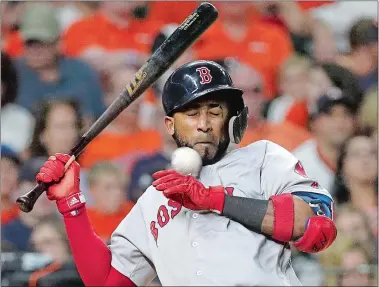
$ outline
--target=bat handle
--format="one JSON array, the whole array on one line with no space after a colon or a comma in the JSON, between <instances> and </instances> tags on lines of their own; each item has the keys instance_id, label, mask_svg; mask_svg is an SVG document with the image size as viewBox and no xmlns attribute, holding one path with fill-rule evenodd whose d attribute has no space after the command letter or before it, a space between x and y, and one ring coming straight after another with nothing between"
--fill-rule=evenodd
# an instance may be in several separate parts
<instances>
[{"instance_id":1,"label":"bat handle","mask_svg":"<svg viewBox=\"0 0 379 287\"><path fill-rule=\"evenodd\" d=\"M35 204L38 199L43 193L44 191L48 189L51 184L52 183L48 184L41 182L40 182L30 191L24 195L17 198L16 202L21 211L26 212L30 212L33 208ZM65 172L71 164L75 159L75 155L72 155L65 165Z\"/></svg>"}]
</instances>

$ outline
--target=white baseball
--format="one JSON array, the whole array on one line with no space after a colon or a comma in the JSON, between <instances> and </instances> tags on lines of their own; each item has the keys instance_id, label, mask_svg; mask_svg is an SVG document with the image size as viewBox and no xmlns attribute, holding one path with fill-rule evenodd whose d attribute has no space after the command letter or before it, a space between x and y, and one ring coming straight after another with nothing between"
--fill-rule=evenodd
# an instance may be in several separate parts
<instances>
[{"instance_id":1,"label":"white baseball","mask_svg":"<svg viewBox=\"0 0 379 287\"><path fill-rule=\"evenodd\" d=\"M173 152L171 160L171 167L176 171L184 175L187 175L198 176L202 167L202 161L201 157L199 153L193 149L188 147L180 147Z\"/></svg>"}]
</instances>

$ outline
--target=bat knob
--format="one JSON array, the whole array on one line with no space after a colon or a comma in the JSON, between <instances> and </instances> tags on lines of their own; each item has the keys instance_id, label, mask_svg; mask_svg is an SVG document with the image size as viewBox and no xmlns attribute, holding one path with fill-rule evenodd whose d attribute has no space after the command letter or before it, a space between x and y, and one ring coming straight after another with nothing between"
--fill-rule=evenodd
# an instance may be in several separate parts
<instances>
[{"instance_id":1,"label":"bat knob","mask_svg":"<svg viewBox=\"0 0 379 287\"><path fill-rule=\"evenodd\" d=\"M17 198L16 202L20 210L27 213L28 212L30 212L33 208L33 204L29 198L25 196L20 196L22 197Z\"/></svg>"}]
</instances>

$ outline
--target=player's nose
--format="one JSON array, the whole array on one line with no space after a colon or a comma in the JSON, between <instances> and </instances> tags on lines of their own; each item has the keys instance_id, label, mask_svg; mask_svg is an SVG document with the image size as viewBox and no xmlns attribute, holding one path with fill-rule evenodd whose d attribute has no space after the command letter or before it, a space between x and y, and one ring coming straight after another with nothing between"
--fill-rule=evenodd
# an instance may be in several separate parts
<instances>
[{"instance_id":1,"label":"player's nose","mask_svg":"<svg viewBox=\"0 0 379 287\"><path fill-rule=\"evenodd\" d=\"M197 127L198 131L200 131L206 133L210 131L211 131L212 127L211 128L211 123L207 114L208 113L201 113L199 117L198 116Z\"/></svg>"}]
</instances>

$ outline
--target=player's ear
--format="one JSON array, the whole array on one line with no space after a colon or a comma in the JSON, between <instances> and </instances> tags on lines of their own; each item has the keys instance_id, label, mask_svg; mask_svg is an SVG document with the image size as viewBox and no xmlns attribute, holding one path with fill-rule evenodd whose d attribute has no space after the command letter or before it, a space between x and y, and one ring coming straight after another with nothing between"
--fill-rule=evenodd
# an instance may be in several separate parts
<instances>
[{"instance_id":1,"label":"player's ear","mask_svg":"<svg viewBox=\"0 0 379 287\"><path fill-rule=\"evenodd\" d=\"M166 129L168 133L168 134L172 136L174 133L174 119L173 117L165 116L165 120L164 118L165 124Z\"/></svg>"}]
</instances>

